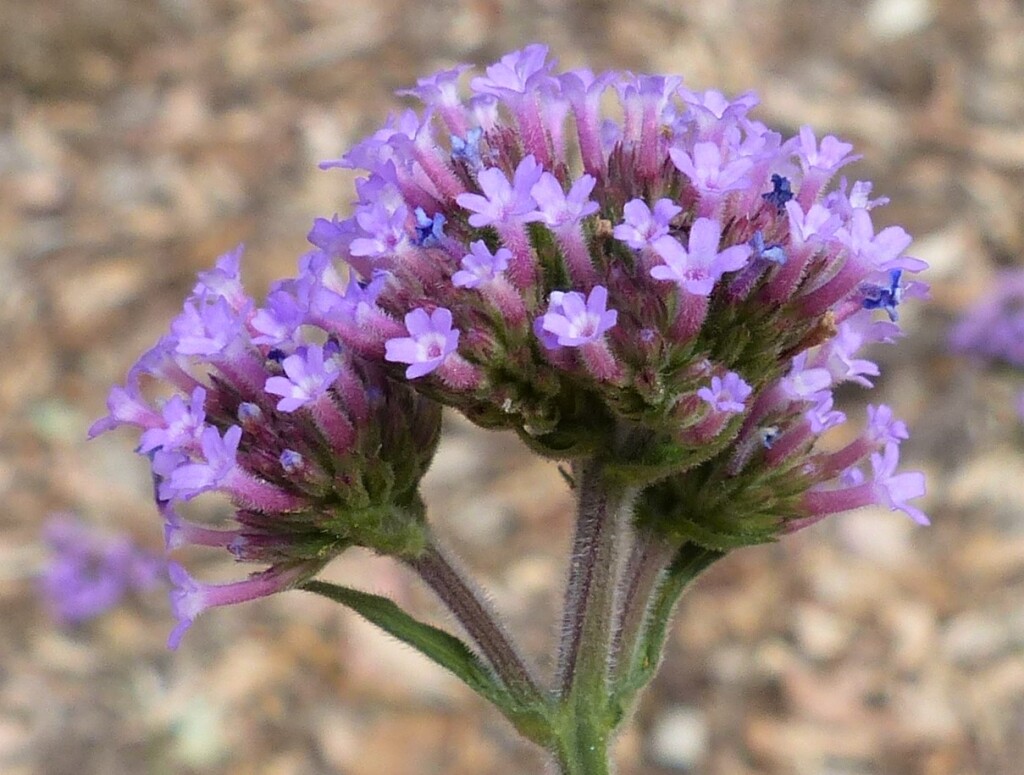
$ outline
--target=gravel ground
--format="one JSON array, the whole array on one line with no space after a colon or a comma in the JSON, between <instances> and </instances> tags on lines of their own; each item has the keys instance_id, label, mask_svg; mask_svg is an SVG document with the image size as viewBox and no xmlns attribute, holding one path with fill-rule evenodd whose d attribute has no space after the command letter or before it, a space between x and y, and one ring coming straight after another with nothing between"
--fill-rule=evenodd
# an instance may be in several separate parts
<instances>
[{"instance_id":1,"label":"gravel ground","mask_svg":"<svg viewBox=\"0 0 1024 775\"><path fill-rule=\"evenodd\" d=\"M1021 263L1024 243L1024 8L1011 0L719 0L715 1L423 0L4 0L0 5L0 318L6 355L0 382L0 767L5 774L210 773L393 775L540 772L541 759L456 681L326 602L295 593L203 617L176 654L163 649L170 620L162 594L144 596L86 626L60 631L38 604L33 578L43 558L38 529L48 511L67 508L156 549L161 541L144 461L133 458L127 433L84 443L85 428L102 412L107 388L164 329L201 268L241 240L248 244L247 282L256 293L292 269L312 218L347 206L351 177L316 171L316 161L337 156L398 104L392 90L453 61L486 62L527 42L548 42L564 64L684 74L690 86L761 93L760 119L790 133L804 122L853 140L865 157L853 172L893 199L879 220L903 225L917 238L913 253L932 262L933 302L906 312L907 339L880 355L885 375L872 397L895 405L914 431L905 456L929 475L932 528L921 530L900 515L867 510L825 523L777 545L737 552L709 572L680 608L667 662L618 748L622 774L1015 775L1024 764L1024 437L1012 412L1013 378L980 374L944 352L947 326L1001 267ZM536 654L550 651L568 541L567 498L556 470L529 457L511 437L486 433L454 418L426 490L437 519ZM391 594L428 616L438 614L427 594L391 565L355 552L333 565L329 576ZM229 577L237 568L195 555L206 576ZM865 400L850 390L846 409Z\"/></svg>"}]
</instances>

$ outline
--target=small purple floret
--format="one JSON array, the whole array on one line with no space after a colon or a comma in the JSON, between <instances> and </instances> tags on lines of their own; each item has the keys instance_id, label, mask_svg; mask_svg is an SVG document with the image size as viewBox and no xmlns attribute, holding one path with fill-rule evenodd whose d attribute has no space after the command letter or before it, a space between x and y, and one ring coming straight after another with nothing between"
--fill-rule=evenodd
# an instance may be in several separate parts
<instances>
[{"instance_id":1,"label":"small purple floret","mask_svg":"<svg viewBox=\"0 0 1024 775\"><path fill-rule=\"evenodd\" d=\"M618 316L617 310L607 310L608 291L604 286L595 286L586 298L579 292L552 293L548 312L539 318L539 328L551 336L543 339L545 346L550 347L552 340L556 345L568 347L578 347L587 343L599 341L608 330L615 326Z\"/></svg>"},{"instance_id":2,"label":"small purple floret","mask_svg":"<svg viewBox=\"0 0 1024 775\"><path fill-rule=\"evenodd\" d=\"M478 174L478 183L484 195L468 193L461 194L456 198L457 204L474 213L469 218L470 225L479 228L484 226L504 224L523 219L536 210L536 202L530 192L544 173L543 168L532 155L528 155L518 164L511 183L501 169L494 167L483 170Z\"/></svg>"},{"instance_id":3,"label":"small purple floret","mask_svg":"<svg viewBox=\"0 0 1024 775\"><path fill-rule=\"evenodd\" d=\"M506 248L502 247L492 254L484 241L478 240L470 244L470 253L463 257L461 263L462 269L452 274L452 282L456 287L473 289L492 281L506 270L513 254Z\"/></svg>"},{"instance_id":4,"label":"small purple floret","mask_svg":"<svg viewBox=\"0 0 1024 775\"><path fill-rule=\"evenodd\" d=\"M654 247L666 264L651 268L650 275L656 279L675 282L689 293L700 296L709 296L718 280L727 272L739 270L746 265L751 254L750 245L735 245L718 252L721 235L721 226L718 221L707 218L698 218L693 224L689 237L688 247L684 248L676 239L666 236L656 240Z\"/></svg>"},{"instance_id":5,"label":"small purple floret","mask_svg":"<svg viewBox=\"0 0 1024 775\"><path fill-rule=\"evenodd\" d=\"M233 425L221 436L215 427L209 426L204 429L201 436L201 445L204 462L192 462L180 464L167 474L159 489L159 495L162 500L180 499L189 500L204 492L215 489L223 485L236 468L236 456L242 432L241 426Z\"/></svg>"},{"instance_id":6,"label":"small purple floret","mask_svg":"<svg viewBox=\"0 0 1024 775\"><path fill-rule=\"evenodd\" d=\"M333 362L324 358L324 349L319 345L312 344L302 348L295 354L284 359L282 366L286 376L274 376L266 380L265 388L268 393L282 397L277 406L277 410L285 412L293 412L302 407L315 402L325 393L338 377L340 370Z\"/></svg>"},{"instance_id":7,"label":"small purple floret","mask_svg":"<svg viewBox=\"0 0 1024 775\"><path fill-rule=\"evenodd\" d=\"M545 171L537 182L531 189L531 194L536 203L538 212L530 216L527 220L539 221L556 230L579 223L582 219L597 212L599 208L598 202L590 201L589 197L596 183L596 179L586 173L574 182L567 195L555 176Z\"/></svg>"},{"instance_id":8,"label":"small purple floret","mask_svg":"<svg viewBox=\"0 0 1024 775\"><path fill-rule=\"evenodd\" d=\"M682 211L681 207L675 204L672 200L663 198L656 202L653 210L642 199L634 199L625 203L623 211L624 221L613 229L613 237L624 242L632 248L638 250L649 247L659 238L668 235L671 220Z\"/></svg>"},{"instance_id":9,"label":"small purple floret","mask_svg":"<svg viewBox=\"0 0 1024 775\"><path fill-rule=\"evenodd\" d=\"M750 396L753 391L752 387L747 383L735 372L727 372L724 377L717 376L712 377L710 388L706 387L697 390L697 396L710 405L715 411L726 413L739 413L744 411L746 399Z\"/></svg>"},{"instance_id":10,"label":"small purple floret","mask_svg":"<svg viewBox=\"0 0 1024 775\"><path fill-rule=\"evenodd\" d=\"M410 364L405 373L406 378L413 379L424 376L439 368L447 357L457 350L460 334L460 330L452 328L452 315L450 310L439 307L429 314L422 308L415 309L405 316L405 326L410 336L390 339L385 344L385 361Z\"/></svg>"}]
</instances>

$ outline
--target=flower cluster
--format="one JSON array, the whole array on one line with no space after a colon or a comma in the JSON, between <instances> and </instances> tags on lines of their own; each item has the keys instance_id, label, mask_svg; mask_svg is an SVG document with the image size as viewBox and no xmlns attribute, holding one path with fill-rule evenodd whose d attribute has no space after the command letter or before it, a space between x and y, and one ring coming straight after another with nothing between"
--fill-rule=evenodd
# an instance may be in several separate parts
<instances>
[{"instance_id":1,"label":"flower cluster","mask_svg":"<svg viewBox=\"0 0 1024 775\"><path fill-rule=\"evenodd\" d=\"M423 544L423 517L416 486L433 453L439 433L440 409L403 385L387 379L378 365L361 358L316 324L324 309L340 300L367 292L355 279L347 286L318 255L304 258L303 270L319 280L284 280L273 287L262 308L246 295L240 280L241 248L221 257L212 271L204 272L168 333L131 368L126 384L110 391L107 415L92 426L90 436L127 424L140 430L139 452L151 460L156 500L164 520L168 550L188 544L228 549L238 560L270 566L242 581L223 585L202 584L171 563L172 598L179 624L170 641L174 645L202 609L267 595L307 579L346 547L359 544L384 553L414 552ZM209 491L225 494L234 504L236 525L231 528L212 527L184 519L176 506ZM151 401L143 390L146 381L173 391L163 401Z\"/></svg>"},{"instance_id":2,"label":"flower cluster","mask_svg":"<svg viewBox=\"0 0 1024 775\"><path fill-rule=\"evenodd\" d=\"M127 537L104 534L68 513L51 516L44 529L44 541L53 554L40 578L41 592L48 606L58 620L67 624L75 624L94 618L115 606L130 593L148 591L159 585L166 574L166 563L160 558L138 547Z\"/></svg>"},{"instance_id":3,"label":"flower cluster","mask_svg":"<svg viewBox=\"0 0 1024 775\"><path fill-rule=\"evenodd\" d=\"M423 546L423 518L416 487L437 442L440 405L452 406L483 427L514 429L532 449L554 458L597 458L606 477L642 489L638 519L664 534L718 548L767 540L833 513L873 503L904 511L921 523L927 518L909 501L925 493L921 474L896 472L905 426L884 406L869 406L867 429L841 450L821 451L817 440L847 417L834 407L833 390L847 381L870 387L880 369L861 354L866 346L898 337L899 304L926 289L908 278L926 265L904 254L911 239L901 227L874 228L870 183L830 183L856 157L848 143L804 129L787 139L749 116L757 98L688 90L677 77L556 70L545 47L536 45L504 56L461 90L464 65L421 80L406 93L425 105L392 118L340 159L321 164L362 170L350 216L316 219L296 277L277 282L261 307L246 295L239 280L239 250L225 255L200 279L170 331L109 395L109 415L94 426L93 433L128 424L141 430L139 451L150 458L169 548L185 543L220 547L269 568L235 585L205 586L172 565L179 634L206 607L261 596L302 582L350 544L410 558ZM236 529L217 529L183 520L175 506L208 491L226 493L235 505ZM142 394L143 377L174 390L159 404Z\"/></svg>"},{"instance_id":4,"label":"flower cluster","mask_svg":"<svg viewBox=\"0 0 1024 775\"><path fill-rule=\"evenodd\" d=\"M925 293L924 284L907 279L926 265L904 253L911 239L901 227L874 229L871 210L888 200L871 198L871 183L829 185L839 170L858 158L849 144L805 127L787 139L749 116L757 101L751 93L731 100L717 91L690 91L675 77L578 70L559 73L542 45L506 55L470 81L465 99L460 86L466 66L442 71L406 91L426 108L402 112L340 159L322 164L364 170L350 218L319 218L308 236L326 266L337 260L359 281L325 307L319 324L355 353L388 364L390 376L490 427L512 428L536 451L555 457L604 454L623 478L678 490L683 471L688 482L728 480L731 503L723 525L753 502L758 520L703 536L710 544L759 540L870 501L925 517L906 501L924 493L921 475L895 473L900 435L877 428L874 418L860 440L838 453L815 452L817 438L847 418L833 407L832 390L846 381L870 387L879 367L860 353L866 345L895 339L900 302ZM297 280L321 292L327 282L315 270ZM615 119L601 111L616 97Z\"/></svg>"}]
</instances>

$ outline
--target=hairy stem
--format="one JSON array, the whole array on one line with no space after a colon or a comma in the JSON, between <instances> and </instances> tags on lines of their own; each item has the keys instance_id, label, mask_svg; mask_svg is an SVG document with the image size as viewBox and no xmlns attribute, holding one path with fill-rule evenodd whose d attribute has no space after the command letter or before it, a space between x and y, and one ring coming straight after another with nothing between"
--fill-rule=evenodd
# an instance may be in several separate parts
<instances>
[{"instance_id":1,"label":"hairy stem","mask_svg":"<svg viewBox=\"0 0 1024 775\"><path fill-rule=\"evenodd\" d=\"M624 571L621 592L620 616L614 631L611 652L613 659L613 669L618 673L628 668L639 637L647 619L653 595L678 548L676 544L646 529L637 533Z\"/></svg>"},{"instance_id":2,"label":"hairy stem","mask_svg":"<svg viewBox=\"0 0 1024 775\"><path fill-rule=\"evenodd\" d=\"M605 775L612 771L608 751L616 726L610 683L610 655L618 579L618 551L633 503L633 492L629 489L609 484L603 475L603 465L598 461L590 460L576 464L574 474L578 497L578 512L567 587L557 674L560 708L555 724L555 744L552 749L559 771L565 775Z\"/></svg>"},{"instance_id":3,"label":"hairy stem","mask_svg":"<svg viewBox=\"0 0 1024 775\"><path fill-rule=\"evenodd\" d=\"M564 699L584 677L587 681L604 680L606 676L615 589L617 578L617 547L625 520L623 513L633 500L624 490L610 492L603 483L600 463L593 461L576 464L574 473L578 495L578 511L565 599L558 664L557 683L561 695Z\"/></svg>"},{"instance_id":4,"label":"hairy stem","mask_svg":"<svg viewBox=\"0 0 1024 775\"><path fill-rule=\"evenodd\" d=\"M657 583L653 586L648 606L648 613L639 629L633 646L628 652L623 649L622 662L618 667L615 678L613 706L616 717L621 720L637 695L654 677L663 654L673 610L686 587L704 570L723 556L724 552L706 549L694 544L685 544L675 552L666 572L657 576Z\"/></svg>"},{"instance_id":5,"label":"hairy stem","mask_svg":"<svg viewBox=\"0 0 1024 775\"><path fill-rule=\"evenodd\" d=\"M451 554L439 544L432 535L428 546L420 556L405 561L418 574L456 618L506 686L512 692L522 701L533 702L545 697L534 672L506 632L497 615L477 587L470 582Z\"/></svg>"}]
</instances>

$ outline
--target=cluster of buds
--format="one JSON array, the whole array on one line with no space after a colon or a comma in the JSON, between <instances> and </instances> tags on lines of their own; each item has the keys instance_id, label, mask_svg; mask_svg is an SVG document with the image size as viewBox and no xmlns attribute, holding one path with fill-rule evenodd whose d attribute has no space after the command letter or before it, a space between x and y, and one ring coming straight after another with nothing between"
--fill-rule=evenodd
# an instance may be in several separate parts
<instances>
[{"instance_id":1,"label":"cluster of buds","mask_svg":"<svg viewBox=\"0 0 1024 775\"><path fill-rule=\"evenodd\" d=\"M921 523L925 516L906 501L924 493L923 476L895 472L904 427L885 406L869 408L868 428L858 440L837 453L815 453L816 439L847 418L833 407L833 388L847 381L870 387L879 367L859 354L864 346L898 337L898 307L905 298L925 295L924 284L906 279L927 265L904 254L911 237L899 226L875 230L870 211L887 200L871 198L870 182L829 186L837 171L856 159L851 146L830 135L819 140L807 126L789 140L747 116L757 98L687 90L679 78L577 70L558 74L543 45L506 55L468 83L472 95L464 99L459 88L466 66L442 71L405 92L426 104L423 113L405 110L339 160L322 164L365 170L350 218L318 219L308 237L321 257L299 281L323 292L333 287L335 261L347 266L353 282L318 311L318 323L363 357L390 364L389 374L485 426L514 429L534 450L556 458L599 455L627 482L685 491L689 521L723 523L683 530L716 546L762 540L843 510L874 502L904 510ZM696 508L695 487L726 506Z\"/></svg>"},{"instance_id":2,"label":"cluster of buds","mask_svg":"<svg viewBox=\"0 0 1024 775\"><path fill-rule=\"evenodd\" d=\"M273 287L264 307L257 307L240 283L240 248L221 257L213 270L203 273L168 334L138 360L124 385L113 388L108 399L109 414L91 427L90 436L127 424L141 430L138 452L151 460L156 501L163 517L168 551L188 544L228 549L239 561L264 564L269 567L237 583L214 585L199 583L176 563L169 566L178 626L170 638L173 647L201 610L272 594L306 580L346 548L357 545L393 555L416 554L425 543L423 510L417 487L436 447L440 426L440 407L384 375L379 366L360 357L308 321L308 309L284 304L303 295L299 282L286 280ZM188 521L176 506L209 491L229 496L237 524L229 530ZM146 380L174 392L158 402L149 399L143 389Z\"/></svg>"}]
</instances>

